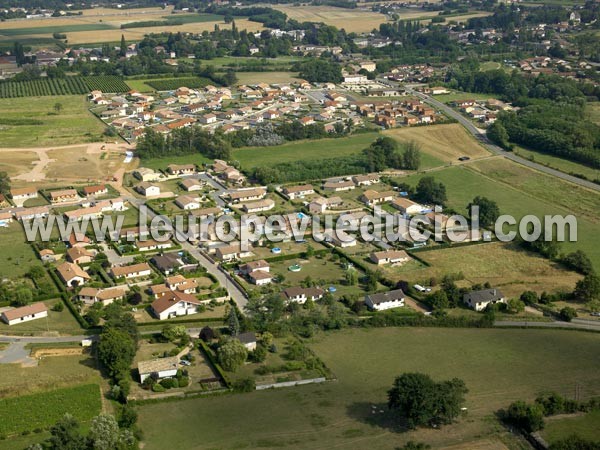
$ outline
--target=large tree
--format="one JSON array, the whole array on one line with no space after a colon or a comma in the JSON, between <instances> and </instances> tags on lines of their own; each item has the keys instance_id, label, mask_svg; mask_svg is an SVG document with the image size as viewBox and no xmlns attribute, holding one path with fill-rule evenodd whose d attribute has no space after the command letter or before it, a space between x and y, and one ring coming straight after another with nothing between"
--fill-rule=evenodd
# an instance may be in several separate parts
<instances>
[{"instance_id":1,"label":"large tree","mask_svg":"<svg viewBox=\"0 0 600 450\"><path fill-rule=\"evenodd\" d=\"M420 202L432 204L442 205L447 201L446 189L444 184L435 180L433 176L425 176L418 182L415 193L415 198Z\"/></svg>"},{"instance_id":2,"label":"large tree","mask_svg":"<svg viewBox=\"0 0 600 450\"><path fill-rule=\"evenodd\" d=\"M473 210L474 205L479 207L479 222L481 226L486 227L490 227L494 225L500 215L500 211L498 206L496 202L485 197L481 196L476 196L472 201L466 208L471 215Z\"/></svg>"},{"instance_id":3,"label":"large tree","mask_svg":"<svg viewBox=\"0 0 600 450\"><path fill-rule=\"evenodd\" d=\"M468 392L464 383L461 379L454 379L437 383L431 379L428 375L420 373L405 373L395 379L393 386L388 392L388 407L398 412L400 416L406 419L410 427L414 427L426 425L431 426L450 423L460 414L461 408L464 403L464 395Z\"/></svg>"},{"instance_id":4,"label":"large tree","mask_svg":"<svg viewBox=\"0 0 600 450\"><path fill-rule=\"evenodd\" d=\"M218 361L225 370L233 372L239 368L246 360L248 355L247 350L243 344L237 339L229 339L219 346L218 351Z\"/></svg>"},{"instance_id":5,"label":"large tree","mask_svg":"<svg viewBox=\"0 0 600 450\"><path fill-rule=\"evenodd\" d=\"M589 301L597 299L600 299L600 277L597 275L592 273L587 275L581 280L576 283L574 294L576 297L581 299L585 301Z\"/></svg>"},{"instance_id":6,"label":"large tree","mask_svg":"<svg viewBox=\"0 0 600 450\"><path fill-rule=\"evenodd\" d=\"M129 371L135 355L135 344L129 334L124 331L114 328L108 328L101 334L98 346L98 358L107 370L110 377L117 378L121 378Z\"/></svg>"}]
</instances>

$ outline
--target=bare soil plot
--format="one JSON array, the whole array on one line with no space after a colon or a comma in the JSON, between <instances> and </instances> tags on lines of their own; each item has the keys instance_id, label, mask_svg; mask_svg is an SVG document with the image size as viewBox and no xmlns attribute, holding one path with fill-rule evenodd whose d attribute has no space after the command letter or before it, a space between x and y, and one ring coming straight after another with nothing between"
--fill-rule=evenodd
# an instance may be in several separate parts
<instances>
[{"instance_id":1,"label":"bare soil plot","mask_svg":"<svg viewBox=\"0 0 600 450\"><path fill-rule=\"evenodd\" d=\"M281 11L287 14L289 18L301 21L322 22L350 32L367 32L379 27L380 24L387 22L386 16L382 14L364 10L340 8L331 6L304 6L274 5L273 8ZM406 18L417 17L421 17L428 14L422 11L418 11L413 17L410 12ZM436 12L431 15L436 15Z\"/></svg>"}]
</instances>

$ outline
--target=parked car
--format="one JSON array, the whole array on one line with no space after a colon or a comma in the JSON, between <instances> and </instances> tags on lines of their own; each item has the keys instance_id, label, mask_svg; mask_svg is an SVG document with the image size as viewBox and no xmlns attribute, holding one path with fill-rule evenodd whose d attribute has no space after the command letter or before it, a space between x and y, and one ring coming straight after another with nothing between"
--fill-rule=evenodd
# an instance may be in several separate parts
<instances>
[{"instance_id":1,"label":"parked car","mask_svg":"<svg viewBox=\"0 0 600 450\"><path fill-rule=\"evenodd\" d=\"M462 156L457 159L460 161L466 161L470 160L470 157L466 156Z\"/></svg>"}]
</instances>

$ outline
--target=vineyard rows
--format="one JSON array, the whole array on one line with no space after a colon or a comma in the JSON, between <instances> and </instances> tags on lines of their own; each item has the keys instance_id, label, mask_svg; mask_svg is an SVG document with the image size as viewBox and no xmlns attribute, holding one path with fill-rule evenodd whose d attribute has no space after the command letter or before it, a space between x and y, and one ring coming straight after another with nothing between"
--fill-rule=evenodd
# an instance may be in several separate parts
<instances>
[{"instance_id":1,"label":"vineyard rows","mask_svg":"<svg viewBox=\"0 0 600 450\"><path fill-rule=\"evenodd\" d=\"M0 98L8 98L42 96L73 95L79 95L88 93L92 90L100 90L103 92L113 93L126 92L130 89L125 82L119 77L115 76L92 76L86 77L70 76L63 79L57 79L43 78L35 80L25 81L6 81L0 82Z\"/></svg>"}]
</instances>

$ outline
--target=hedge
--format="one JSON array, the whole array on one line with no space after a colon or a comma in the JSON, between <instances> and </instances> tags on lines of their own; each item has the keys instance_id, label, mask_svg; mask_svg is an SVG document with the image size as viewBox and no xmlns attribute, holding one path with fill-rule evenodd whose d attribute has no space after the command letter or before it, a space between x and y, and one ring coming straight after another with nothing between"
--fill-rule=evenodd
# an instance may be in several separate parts
<instances>
[{"instance_id":1,"label":"hedge","mask_svg":"<svg viewBox=\"0 0 600 450\"><path fill-rule=\"evenodd\" d=\"M211 363L218 374L222 379L225 385L229 389L231 389L231 382L226 374L216 359L211 349L207 345L203 340L198 340L200 349L204 352L210 363Z\"/></svg>"}]
</instances>

